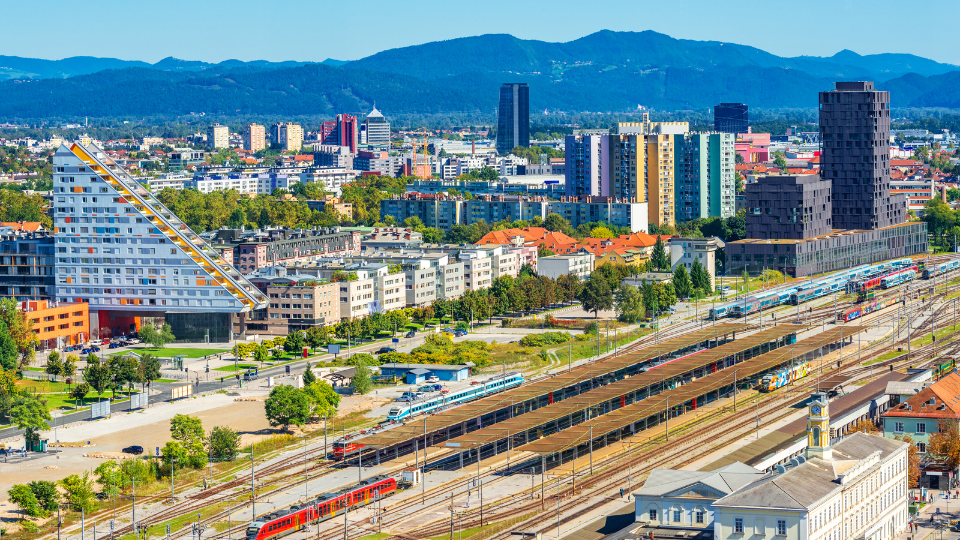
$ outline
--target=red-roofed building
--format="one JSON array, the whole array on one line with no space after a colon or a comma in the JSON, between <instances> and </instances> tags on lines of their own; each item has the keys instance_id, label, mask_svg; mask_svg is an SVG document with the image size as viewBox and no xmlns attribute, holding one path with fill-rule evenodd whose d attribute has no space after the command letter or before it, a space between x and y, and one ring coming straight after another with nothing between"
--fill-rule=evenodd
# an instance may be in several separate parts
<instances>
[{"instance_id":1,"label":"red-roofed building","mask_svg":"<svg viewBox=\"0 0 960 540\"><path fill-rule=\"evenodd\" d=\"M46 230L40 222L32 222L19 221L15 222L0 222L0 227L9 227L18 231L29 232L45 231Z\"/></svg>"}]
</instances>

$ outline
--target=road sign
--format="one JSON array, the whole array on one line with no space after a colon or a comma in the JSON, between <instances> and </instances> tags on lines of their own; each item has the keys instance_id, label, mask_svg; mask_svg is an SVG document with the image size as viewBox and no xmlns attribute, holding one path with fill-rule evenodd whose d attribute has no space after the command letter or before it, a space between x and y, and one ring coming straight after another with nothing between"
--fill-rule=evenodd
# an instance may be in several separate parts
<instances>
[{"instance_id":1,"label":"road sign","mask_svg":"<svg viewBox=\"0 0 960 540\"><path fill-rule=\"evenodd\" d=\"M392 338L392 343L396 343L395 344L400 342L399 338Z\"/></svg>"},{"instance_id":2,"label":"road sign","mask_svg":"<svg viewBox=\"0 0 960 540\"><path fill-rule=\"evenodd\" d=\"M156 448L156 456L160 457L160 448L158 445Z\"/></svg>"},{"instance_id":3,"label":"road sign","mask_svg":"<svg viewBox=\"0 0 960 540\"><path fill-rule=\"evenodd\" d=\"M336 355L340 353L341 345L339 344L330 344L326 347L328 348L328 353Z\"/></svg>"}]
</instances>

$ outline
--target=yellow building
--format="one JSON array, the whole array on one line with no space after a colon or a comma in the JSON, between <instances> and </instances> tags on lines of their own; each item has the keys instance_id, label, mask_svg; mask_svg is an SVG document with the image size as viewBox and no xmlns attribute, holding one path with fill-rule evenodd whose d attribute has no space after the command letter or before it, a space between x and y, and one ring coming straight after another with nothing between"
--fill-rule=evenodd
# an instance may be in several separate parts
<instances>
[{"instance_id":1,"label":"yellow building","mask_svg":"<svg viewBox=\"0 0 960 540\"><path fill-rule=\"evenodd\" d=\"M301 126L297 124L289 124L281 122L276 124L272 127L272 134L274 143L279 144L284 151L292 151L296 152L301 150L304 137L303 130Z\"/></svg>"},{"instance_id":2,"label":"yellow building","mask_svg":"<svg viewBox=\"0 0 960 540\"><path fill-rule=\"evenodd\" d=\"M649 222L662 225L675 225L675 203L674 170L675 147L673 135L646 135L646 155L647 197Z\"/></svg>"},{"instance_id":3,"label":"yellow building","mask_svg":"<svg viewBox=\"0 0 960 540\"><path fill-rule=\"evenodd\" d=\"M243 138L244 149L251 152L256 152L265 148L265 129L263 125L253 123L244 127Z\"/></svg>"}]
</instances>

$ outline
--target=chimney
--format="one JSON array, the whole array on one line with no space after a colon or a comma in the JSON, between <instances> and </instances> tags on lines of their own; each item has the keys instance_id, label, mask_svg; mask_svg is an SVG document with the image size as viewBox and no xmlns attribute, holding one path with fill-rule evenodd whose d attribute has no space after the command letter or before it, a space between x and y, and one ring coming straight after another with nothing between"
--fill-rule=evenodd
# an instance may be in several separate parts
<instances>
[{"instance_id":1,"label":"chimney","mask_svg":"<svg viewBox=\"0 0 960 540\"><path fill-rule=\"evenodd\" d=\"M947 203L948 199L947 198L947 189L946 185L941 187L941 191L940 193L942 202Z\"/></svg>"}]
</instances>

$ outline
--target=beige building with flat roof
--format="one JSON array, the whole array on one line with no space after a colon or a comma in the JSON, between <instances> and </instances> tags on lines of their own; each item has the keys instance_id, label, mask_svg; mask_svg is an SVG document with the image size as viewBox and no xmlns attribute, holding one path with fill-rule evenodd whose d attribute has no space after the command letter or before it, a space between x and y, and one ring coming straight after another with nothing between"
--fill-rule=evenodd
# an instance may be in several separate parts
<instances>
[{"instance_id":1,"label":"beige building with flat roof","mask_svg":"<svg viewBox=\"0 0 960 540\"><path fill-rule=\"evenodd\" d=\"M265 126L253 123L245 126L243 134L243 141L244 149L251 152L256 152L265 149L266 145L265 140Z\"/></svg>"},{"instance_id":2,"label":"beige building with flat roof","mask_svg":"<svg viewBox=\"0 0 960 540\"><path fill-rule=\"evenodd\" d=\"M229 127L218 124L218 123L208 127L207 132L207 145L213 149L229 148Z\"/></svg>"}]
</instances>

